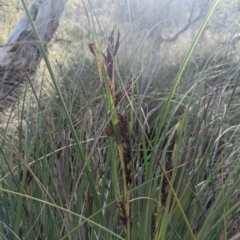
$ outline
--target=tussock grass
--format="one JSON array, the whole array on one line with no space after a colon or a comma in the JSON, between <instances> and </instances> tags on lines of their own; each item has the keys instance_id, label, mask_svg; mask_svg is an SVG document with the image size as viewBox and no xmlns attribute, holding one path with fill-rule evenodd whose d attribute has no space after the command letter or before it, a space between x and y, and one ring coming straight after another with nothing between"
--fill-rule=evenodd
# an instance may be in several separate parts
<instances>
[{"instance_id":1,"label":"tussock grass","mask_svg":"<svg viewBox=\"0 0 240 240\"><path fill-rule=\"evenodd\" d=\"M105 31L105 39L99 39L91 10L87 15L92 31L92 40L89 44L89 57L78 62L76 57L69 67L59 65L61 81L57 80L57 76L41 44L39 46L55 88L51 98L45 103L31 85L32 96L25 92L23 103L17 111L12 111L5 127L1 134L0 213L0 235L2 239L178 239L233 239L238 235L239 221L239 125L238 121L239 67L232 63L224 48L220 52L211 54L203 61L191 62L191 55L218 1L215 0L178 72L172 68L172 74L163 66L156 68L154 73L146 83L141 75L143 66L135 59L131 66L128 59L117 59L118 51L121 47L121 32L115 29L111 32ZM165 75L176 76L172 82L159 86L159 79ZM7 131L12 118L18 112L14 134ZM37 39L37 31L33 31ZM122 76L128 74L127 79Z\"/></svg>"}]
</instances>

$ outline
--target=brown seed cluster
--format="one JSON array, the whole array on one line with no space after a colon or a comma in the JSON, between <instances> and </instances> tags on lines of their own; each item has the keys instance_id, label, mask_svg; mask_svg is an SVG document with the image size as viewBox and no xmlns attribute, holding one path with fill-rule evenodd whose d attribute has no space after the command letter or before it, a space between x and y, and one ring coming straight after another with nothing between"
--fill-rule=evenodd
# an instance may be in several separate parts
<instances>
[{"instance_id":1,"label":"brown seed cluster","mask_svg":"<svg viewBox=\"0 0 240 240\"><path fill-rule=\"evenodd\" d=\"M89 46L90 51L93 53L96 58L96 59L98 63L102 62L99 60L101 59L100 54L101 54L104 61L104 65L106 72L108 76L109 85L111 92L113 98L115 99L116 88L117 86L115 82L114 73L114 58L119 48L120 43L119 41L120 37L120 33L118 30L116 44L114 44L114 35L115 29L113 29L109 38L108 39L107 53L106 56L103 52L99 53L99 50L96 42L94 43L90 43Z\"/></svg>"},{"instance_id":2,"label":"brown seed cluster","mask_svg":"<svg viewBox=\"0 0 240 240\"><path fill-rule=\"evenodd\" d=\"M115 107L116 107L121 104L121 102L123 98L123 96L122 91L118 91L115 95ZM116 88L117 90L117 85Z\"/></svg>"},{"instance_id":3,"label":"brown seed cluster","mask_svg":"<svg viewBox=\"0 0 240 240\"><path fill-rule=\"evenodd\" d=\"M125 216L126 215L126 211L124 205L122 201L117 201L117 207L121 213Z\"/></svg>"},{"instance_id":4,"label":"brown seed cluster","mask_svg":"<svg viewBox=\"0 0 240 240\"><path fill-rule=\"evenodd\" d=\"M162 190L161 188L162 192L162 196L161 203L162 201L162 206L165 206L168 192L168 182L166 177L165 176L163 177ZM172 158L169 158L168 160L167 158L166 167L165 171L167 172L170 171L169 175L168 173L168 177L169 181L171 179L171 175L172 171L171 171L173 166L172 165Z\"/></svg>"},{"instance_id":5,"label":"brown seed cluster","mask_svg":"<svg viewBox=\"0 0 240 240\"><path fill-rule=\"evenodd\" d=\"M118 113L118 121L121 135L122 139L123 147L124 160L125 166L126 178L128 186L129 187L132 182L132 178L131 161L131 155L130 142L128 129L128 125L126 116L122 115L123 114Z\"/></svg>"},{"instance_id":6,"label":"brown seed cluster","mask_svg":"<svg viewBox=\"0 0 240 240\"><path fill-rule=\"evenodd\" d=\"M151 239L154 239L154 235L156 226L156 217L153 213L151 221Z\"/></svg>"},{"instance_id":7,"label":"brown seed cluster","mask_svg":"<svg viewBox=\"0 0 240 240\"><path fill-rule=\"evenodd\" d=\"M116 92L115 97L115 107L119 106L120 104L121 106L122 100L124 100L126 97L125 93L124 95L123 93L120 89L119 91L118 89L118 85L119 84L115 83L115 89L117 89L118 91ZM128 96L131 96L132 92L131 93L132 88L132 84L130 83L125 87L125 91Z\"/></svg>"},{"instance_id":8,"label":"brown seed cluster","mask_svg":"<svg viewBox=\"0 0 240 240\"><path fill-rule=\"evenodd\" d=\"M120 216L119 216L118 220L119 224L120 224L124 226L124 228L126 228L127 222L127 221L126 217Z\"/></svg>"},{"instance_id":9,"label":"brown seed cluster","mask_svg":"<svg viewBox=\"0 0 240 240\"><path fill-rule=\"evenodd\" d=\"M117 207L120 212L122 215L118 217L118 220L119 224L123 225L125 230L127 230L127 224L126 211L124 205L122 201L117 201ZM131 223L131 228L132 226L132 221Z\"/></svg>"},{"instance_id":10,"label":"brown seed cluster","mask_svg":"<svg viewBox=\"0 0 240 240\"><path fill-rule=\"evenodd\" d=\"M109 137L113 137L114 138L115 137L112 123L113 122L109 122L108 126L106 130L106 135Z\"/></svg>"}]
</instances>

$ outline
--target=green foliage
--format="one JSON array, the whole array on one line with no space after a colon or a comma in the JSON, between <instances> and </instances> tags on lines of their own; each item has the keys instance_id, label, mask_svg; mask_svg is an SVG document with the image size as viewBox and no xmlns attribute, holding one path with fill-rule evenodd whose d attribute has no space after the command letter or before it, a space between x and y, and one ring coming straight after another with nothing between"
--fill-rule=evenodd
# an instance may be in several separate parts
<instances>
[{"instance_id":1,"label":"green foliage","mask_svg":"<svg viewBox=\"0 0 240 240\"><path fill-rule=\"evenodd\" d=\"M98 30L90 9L87 15L93 40L89 42L92 55L73 49L68 50L73 53L54 69L40 42L39 46L55 90L47 100L43 98L44 83L38 94L30 83L31 95L26 88L22 105L16 106L17 110L12 110L5 128L1 135L0 200L0 238L5 239L150 239L230 239L238 234L239 220L239 140L239 127L237 110L239 89L239 66L234 64L231 55L227 57L228 49L226 45L220 51L212 52L203 60L196 61L190 57L218 1L216 1L204 21L179 70L179 65L161 65L153 69L154 75L143 76L143 67L134 56L130 59L126 51L125 58L121 51L130 45L121 42L122 34L119 43L117 32L107 32L103 42L98 36ZM150 44L148 52L142 52L142 56L151 54L156 47ZM15 120L15 131L9 133L11 120ZM140 54L142 48L135 51ZM37 33L33 26L35 37Z\"/></svg>"}]
</instances>

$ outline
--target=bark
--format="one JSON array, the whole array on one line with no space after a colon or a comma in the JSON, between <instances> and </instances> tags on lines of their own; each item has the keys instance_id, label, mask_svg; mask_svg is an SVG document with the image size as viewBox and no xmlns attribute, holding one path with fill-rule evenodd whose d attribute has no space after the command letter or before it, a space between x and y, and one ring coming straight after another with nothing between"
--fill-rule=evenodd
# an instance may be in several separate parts
<instances>
[{"instance_id":1,"label":"bark","mask_svg":"<svg viewBox=\"0 0 240 240\"><path fill-rule=\"evenodd\" d=\"M26 15L24 15L21 19L4 44L0 48L0 112L6 109L12 103L16 101L21 93L21 85L35 74L41 59L41 54L38 48L38 44L32 32L31 26ZM45 48L46 49L58 26L60 18L68 0L34 0L28 8L39 34L41 40Z\"/></svg>"}]
</instances>

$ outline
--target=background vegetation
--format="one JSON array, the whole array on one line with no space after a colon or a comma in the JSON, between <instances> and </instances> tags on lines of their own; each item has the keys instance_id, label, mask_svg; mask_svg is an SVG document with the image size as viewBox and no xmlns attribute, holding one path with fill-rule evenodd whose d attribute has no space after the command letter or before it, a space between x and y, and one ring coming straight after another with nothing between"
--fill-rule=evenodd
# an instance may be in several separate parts
<instances>
[{"instance_id":1,"label":"background vegetation","mask_svg":"<svg viewBox=\"0 0 240 240\"><path fill-rule=\"evenodd\" d=\"M80 1L70 0L48 55L49 65L46 60L42 61L34 79L26 84L22 95L11 108L1 113L0 182L0 238L5 239L178 239L240 239L239 226L239 112L239 102L238 25L239 1L187 1L136 1ZM7 4L0 1L1 45L24 11L20 2L12 0Z\"/></svg>"}]
</instances>

